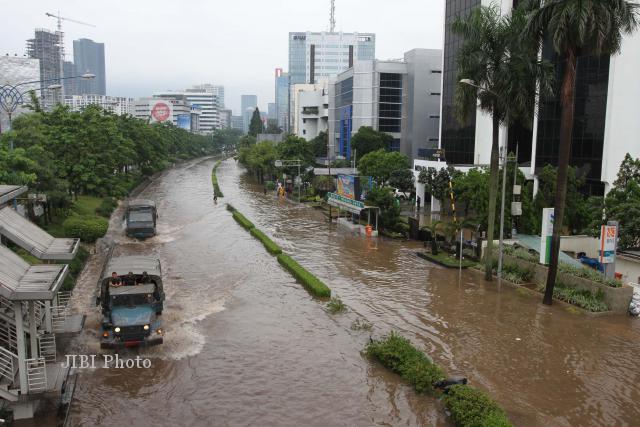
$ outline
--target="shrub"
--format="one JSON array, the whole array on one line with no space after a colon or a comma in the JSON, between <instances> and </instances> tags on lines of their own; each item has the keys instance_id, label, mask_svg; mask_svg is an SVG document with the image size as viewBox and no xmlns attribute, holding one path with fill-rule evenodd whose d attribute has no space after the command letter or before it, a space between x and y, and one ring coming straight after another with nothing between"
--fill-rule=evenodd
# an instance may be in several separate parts
<instances>
[{"instance_id":1,"label":"shrub","mask_svg":"<svg viewBox=\"0 0 640 427\"><path fill-rule=\"evenodd\" d=\"M330 301L327 303L327 307L328 311L332 314L335 314L343 312L347 310L347 306L343 303L341 299L337 297L332 297Z\"/></svg>"},{"instance_id":2,"label":"shrub","mask_svg":"<svg viewBox=\"0 0 640 427\"><path fill-rule=\"evenodd\" d=\"M261 241L269 253L273 255L277 255L282 253L282 249L266 235L258 229L254 227L254 228L250 229L250 233L259 240Z\"/></svg>"},{"instance_id":3,"label":"shrub","mask_svg":"<svg viewBox=\"0 0 640 427\"><path fill-rule=\"evenodd\" d=\"M63 223L63 228L66 236L69 237L79 238L83 241L89 243L95 242L99 238L104 236L108 228L108 222L106 219L99 217L74 215L68 218Z\"/></svg>"},{"instance_id":4,"label":"shrub","mask_svg":"<svg viewBox=\"0 0 640 427\"><path fill-rule=\"evenodd\" d=\"M604 296L603 290L598 290L595 295L591 291L584 289L580 289L566 285L559 282L554 286L554 298L567 302L592 312L602 312L610 310L608 306L603 300ZM544 285L540 286L539 290L544 290Z\"/></svg>"},{"instance_id":5,"label":"shrub","mask_svg":"<svg viewBox=\"0 0 640 427\"><path fill-rule=\"evenodd\" d=\"M433 383L442 380L445 376L443 371L435 364L422 352L415 348L410 341L394 332L393 332L382 340L373 341L368 344L366 348L367 355L376 359L384 366L401 375L401 377L411 383L418 392L434 393Z\"/></svg>"},{"instance_id":6,"label":"shrub","mask_svg":"<svg viewBox=\"0 0 640 427\"><path fill-rule=\"evenodd\" d=\"M538 263L539 259L538 255L531 253L527 249L523 248L516 248L511 245L505 245L503 250L505 254L536 264Z\"/></svg>"},{"instance_id":7,"label":"shrub","mask_svg":"<svg viewBox=\"0 0 640 427\"><path fill-rule=\"evenodd\" d=\"M246 217L239 212L239 211L235 210L234 212L233 210L233 218L243 227L248 230L250 230L255 227L253 223L249 221Z\"/></svg>"},{"instance_id":8,"label":"shrub","mask_svg":"<svg viewBox=\"0 0 640 427\"><path fill-rule=\"evenodd\" d=\"M616 279L607 278L602 274L597 271L590 268L584 267L579 267L575 266L565 263L559 263L558 270L563 273L569 274L578 277L583 278L599 283L612 287L621 287L623 283L620 280Z\"/></svg>"},{"instance_id":9,"label":"shrub","mask_svg":"<svg viewBox=\"0 0 640 427\"><path fill-rule=\"evenodd\" d=\"M485 393L467 385L454 385L449 388L442 401L450 414L451 419L456 426L465 427L507 427L512 425L507 418L503 410Z\"/></svg>"},{"instance_id":10,"label":"shrub","mask_svg":"<svg viewBox=\"0 0 640 427\"><path fill-rule=\"evenodd\" d=\"M319 297L331 297L331 290L319 279L301 266L294 260L286 254L279 254L277 257L279 263L286 269L313 294Z\"/></svg>"},{"instance_id":11,"label":"shrub","mask_svg":"<svg viewBox=\"0 0 640 427\"><path fill-rule=\"evenodd\" d=\"M373 329L373 325L365 320L362 321L361 322L359 318L352 322L352 323L350 327L351 330L357 331L359 330L370 331Z\"/></svg>"},{"instance_id":12,"label":"shrub","mask_svg":"<svg viewBox=\"0 0 640 427\"><path fill-rule=\"evenodd\" d=\"M80 246L74 258L69 264L69 272L73 277L77 277L83 269L86 262L89 257L89 252L81 246Z\"/></svg>"},{"instance_id":13,"label":"shrub","mask_svg":"<svg viewBox=\"0 0 640 427\"><path fill-rule=\"evenodd\" d=\"M109 218L117 206L117 199L110 197L106 197L102 199L102 200L99 206L95 210L97 214L104 217Z\"/></svg>"}]
</instances>

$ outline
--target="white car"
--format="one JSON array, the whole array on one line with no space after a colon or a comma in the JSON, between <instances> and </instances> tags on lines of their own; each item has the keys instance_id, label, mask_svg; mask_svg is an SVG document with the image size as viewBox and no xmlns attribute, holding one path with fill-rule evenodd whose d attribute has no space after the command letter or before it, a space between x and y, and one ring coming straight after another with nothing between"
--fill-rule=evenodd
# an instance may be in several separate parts
<instances>
[{"instance_id":1,"label":"white car","mask_svg":"<svg viewBox=\"0 0 640 427\"><path fill-rule=\"evenodd\" d=\"M401 191L397 188L394 188L394 196L399 199L402 200L406 200L410 199L411 193L409 192L405 192Z\"/></svg>"}]
</instances>

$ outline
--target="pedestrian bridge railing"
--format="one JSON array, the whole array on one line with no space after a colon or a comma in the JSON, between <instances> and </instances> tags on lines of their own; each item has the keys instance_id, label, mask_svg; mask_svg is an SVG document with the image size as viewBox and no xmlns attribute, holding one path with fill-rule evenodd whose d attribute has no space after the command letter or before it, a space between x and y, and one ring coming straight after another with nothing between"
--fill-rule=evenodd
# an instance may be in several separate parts
<instances>
[{"instance_id":1,"label":"pedestrian bridge railing","mask_svg":"<svg viewBox=\"0 0 640 427\"><path fill-rule=\"evenodd\" d=\"M9 380L9 383L13 383L15 377L16 371L16 366L14 362L17 358L17 355L16 355L5 348L0 347L0 376L5 378Z\"/></svg>"}]
</instances>

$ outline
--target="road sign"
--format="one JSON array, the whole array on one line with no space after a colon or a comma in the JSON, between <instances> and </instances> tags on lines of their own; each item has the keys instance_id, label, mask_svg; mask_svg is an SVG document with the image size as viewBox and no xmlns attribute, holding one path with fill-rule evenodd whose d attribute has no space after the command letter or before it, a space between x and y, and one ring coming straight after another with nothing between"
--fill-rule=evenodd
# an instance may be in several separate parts
<instances>
[{"instance_id":1,"label":"road sign","mask_svg":"<svg viewBox=\"0 0 640 427\"><path fill-rule=\"evenodd\" d=\"M551 242L553 233L554 221L554 208L544 208L543 211L542 225L541 236L540 259L540 264L549 264L550 260L551 252Z\"/></svg>"},{"instance_id":2,"label":"road sign","mask_svg":"<svg viewBox=\"0 0 640 427\"><path fill-rule=\"evenodd\" d=\"M436 160L440 160L444 161L445 159L445 150L441 148L428 148L424 149L419 149L418 152L418 157L424 158L428 158Z\"/></svg>"},{"instance_id":3,"label":"road sign","mask_svg":"<svg viewBox=\"0 0 640 427\"><path fill-rule=\"evenodd\" d=\"M599 253L600 259L600 263L604 264L613 263L615 262L616 241L617 237L617 225L601 225L600 248Z\"/></svg>"},{"instance_id":4,"label":"road sign","mask_svg":"<svg viewBox=\"0 0 640 427\"><path fill-rule=\"evenodd\" d=\"M275 167L282 167L282 161L280 160L276 160L275 163Z\"/></svg>"}]
</instances>

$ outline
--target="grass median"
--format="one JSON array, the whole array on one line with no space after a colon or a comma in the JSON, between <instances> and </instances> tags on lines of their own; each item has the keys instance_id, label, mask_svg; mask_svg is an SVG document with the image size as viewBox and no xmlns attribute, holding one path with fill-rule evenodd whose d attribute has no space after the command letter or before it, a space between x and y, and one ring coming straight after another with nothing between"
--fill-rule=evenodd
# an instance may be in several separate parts
<instances>
[{"instance_id":1,"label":"grass median","mask_svg":"<svg viewBox=\"0 0 640 427\"><path fill-rule=\"evenodd\" d=\"M445 372L426 355L421 351L414 347L410 341L397 333L393 332L383 339L370 342L366 348L366 354L375 359L410 383L417 392L434 395L438 393L434 384L445 379ZM467 385L458 384L447 387L443 399L443 403L450 414L450 418L456 426L463 427L490 426L494 427L507 427L511 425L504 412L486 393Z\"/></svg>"},{"instance_id":2,"label":"grass median","mask_svg":"<svg viewBox=\"0 0 640 427\"><path fill-rule=\"evenodd\" d=\"M254 228L250 229L250 233L259 240L261 241L269 253L273 255L278 255L282 253L282 249L265 234L258 229L254 227Z\"/></svg>"},{"instance_id":3,"label":"grass median","mask_svg":"<svg viewBox=\"0 0 640 427\"><path fill-rule=\"evenodd\" d=\"M221 161L217 161L212 170L212 183L214 190L214 192L215 196L220 197L224 197L224 196L219 187L219 186L216 174L217 167L220 165Z\"/></svg>"},{"instance_id":4,"label":"grass median","mask_svg":"<svg viewBox=\"0 0 640 427\"><path fill-rule=\"evenodd\" d=\"M233 210L233 218L244 228L248 230L250 230L254 228L255 227L253 223L247 219L244 215L242 215L239 211L235 210L234 212Z\"/></svg>"},{"instance_id":5,"label":"grass median","mask_svg":"<svg viewBox=\"0 0 640 427\"><path fill-rule=\"evenodd\" d=\"M278 262L294 276L298 281L302 283L305 288L314 295L323 298L329 298L331 295L331 290L319 279L299 264L291 257L283 253L277 256Z\"/></svg>"}]
</instances>

